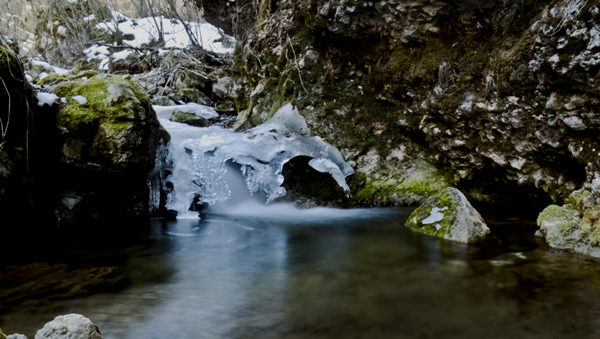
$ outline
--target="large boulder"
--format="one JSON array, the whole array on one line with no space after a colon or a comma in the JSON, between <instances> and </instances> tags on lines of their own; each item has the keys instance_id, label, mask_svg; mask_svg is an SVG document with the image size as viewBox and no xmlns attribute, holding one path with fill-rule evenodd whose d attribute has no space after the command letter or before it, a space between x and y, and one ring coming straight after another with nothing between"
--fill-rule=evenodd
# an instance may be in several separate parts
<instances>
[{"instance_id":1,"label":"large boulder","mask_svg":"<svg viewBox=\"0 0 600 339\"><path fill-rule=\"evenodd\" d=\"M537 222L540 229L538 235L542 236L551 247L568 250L596 257L600 257L600 206L597 202L597 195L590 190L586 189L582 189L572 193L564 206L551 205L544 210L539 216Z\"/></svg>"},{"instance_id":2,"label":"large boulder","mask_svg":"<svg viewBox=\"0 0 600 339\"><path fill-rule=\"evenodd\" d=\"M90 319L78 314L68 314L70 315L58 316L52 321L48 323L35 334L35 339L103 339L98 328Z\"/></svg>"},{"instance_id":3,"label":"large boulder","mask_svg":"<svg viewBox=\"0 0 600 339\"><path fill-rule=\"evenodd\" d=\"M108 75L98 75L90 78L84 77L61 82L52 89L58 98L53 104L54 113L45 112L46 125L55 125L56 129L46 133L45 138L49 140L46 150L47 158L45 162L56 165L49 168L49 175L53 179L48 189L50 201L54 201L53 212L61 225L74 224L108 216L127 216L144 215L148 213L150 201L148 183L148 176L156 165L157 151L164 146L169 136L160 124L149 99L138 86L120 76ZM47 106L40 110L49 110Z\"/></svg>"},{"instance_id":4,"label":"large boulder","mask_svg":"<svg viewBox=\"0 0 600 339\"><path fill-rule=\"evenodd\" d=\"M458 190L454 188L448 188L441 191L428 199L418 208L411 214L406 224L410 228L419 232L438 237L465 243L471 243L483 240L490 232L485 222L479 213L473 208L464 195Z\"/></svg>"}]
</instances>

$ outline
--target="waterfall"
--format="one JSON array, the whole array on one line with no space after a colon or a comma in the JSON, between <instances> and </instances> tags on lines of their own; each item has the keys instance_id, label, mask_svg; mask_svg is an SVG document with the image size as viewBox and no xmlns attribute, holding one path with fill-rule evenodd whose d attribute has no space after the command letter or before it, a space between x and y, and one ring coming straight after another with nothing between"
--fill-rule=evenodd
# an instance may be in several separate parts
<instances>
[{"instance_id":1,"label":"waterfall","mask_svg":"<svg viewBox=\"0 0 600 339\"><path fill-rule=\"evenodd\" d=\"M272 118L263 124L244 133L237 133L230 129L214 126L202 128L172 122L164 118L158 119L171 135L171 140L168 146L170 163L172 163L171 173L166 180L172 187L167 199L167 208L176 211L180 214L186 213L193 202L206 203L212 205L228 201L234 196L238 202L242 196L264 194L267 204L287 193L281 185L284 179L281 173L285 163L296 156L306 156L314 158L309 164L318 171L330 173L339 185L349 194L350 190L345 181L347 176L355 172L344 160L339 150L319 137L312 137L304 119L292 105L288 104L280 109ZM228 162L239 164L240 176L230 175L238 170Z\"/></svg>"}]
</instances>

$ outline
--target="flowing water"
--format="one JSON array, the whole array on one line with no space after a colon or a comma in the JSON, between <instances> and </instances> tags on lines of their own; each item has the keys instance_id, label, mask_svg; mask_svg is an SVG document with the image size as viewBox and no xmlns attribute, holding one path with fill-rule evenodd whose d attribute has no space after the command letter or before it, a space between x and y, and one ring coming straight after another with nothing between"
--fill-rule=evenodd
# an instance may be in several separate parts
<instances>
[{"instance_id":1,"label":"flowing water","mask_svg":"<svg viewBox=\"0 0 600 339\"><path fill-rule=\"evenodd\" d=\"M99 326L105 339L225 339L261 338L296 339L345 338L455 338L459 339L528 338L598 338L600 334L600 261L551 249L533 235L536 230L535 222L495 215L484 217L498 240L473 246L439 239L413 232L403 226L413 209L401 208L340 210L323 208L302 210L289 203L264 204L271 193L280 191L282 164L295 153L322 156L315 170L328 171L342 182L347 168L334 149L320 139L276 134L269 130L263 134L240 136L225 130L194 129L164 122L173 136L171 155L176 166L170 179L175 189L169 200L180 212L179 219L157 219L98 230L81 227L80 232L63 232L22 245L2 242L0 266L35 262L66 263L72 268L114 266L126 269L129 284L116 292L94 294L70 300L38 295L0 306L0 327L7 333L24 333L33 339L35 332L59 314L78 313L89 317ZM199 213L185 212L199 192L217 203ZM273 147L252 147L263 136ZM251 175L247 166L264 167L261 175ZM254 157L240 156L238 145L244 146ZM208 148L194 147L204 139L212 142ZM268 187L262 194L253 189L255 185ZM222 139L229 141L216 148L213 143ZM279 159L274 167L266 159ZM272 153L266 157L258 153L264 150ZM6 229L22 227L16 223Z\"/></svg>"},{"instance_id":2,"label":"flowing water","mask_svg":"<svg viewBox=\"0 0 600 339\"><path fill-rule=\"evenodd\" d=\"M289 205L260 206L247 201L223 214L216 213L177 220L153 219L136 232L69 239L64 242L62 255L54 259L76 265L119 265L128 269L130 285L119 292L98 294L71 300L42 298L3 308L0 325L6 333L21 332L33 338L35 331L59 314L79 313L91 318L100 328L105 339L230 338L597 338L600 333L600 266L596 260L549 249L534 237L535 227L530 221L492 217L485 217L500 241L483 246L462 244L438 239L415 233L402 226L411 212L410 208L343 210L323 209L299 210Z\"/></svg>"}]
</instances>

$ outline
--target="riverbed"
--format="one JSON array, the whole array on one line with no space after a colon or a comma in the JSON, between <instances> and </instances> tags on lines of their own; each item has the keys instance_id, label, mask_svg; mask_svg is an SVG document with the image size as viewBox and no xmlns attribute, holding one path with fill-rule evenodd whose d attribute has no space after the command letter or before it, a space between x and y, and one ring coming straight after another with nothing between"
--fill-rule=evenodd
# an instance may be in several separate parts
<instances>
[{"instance_id":1,"label":"riverbed","mask_svg":"<svg viewBox=\"0 0 600 339\"><path fill-rule=\"evenodd\" d=\"M25 333L30 339L47 322L60 314L81 313L96 323L105 339L225 338L499 338L597 338L600 334L600 264L598 260L551 249L535 236L535 221L496 215L483 215L497 239L481 245L468 245L435 238L413 232L403 226L412 208L389 208L346 210L319 209L298 214L284 208L270 217L258 215L212 214L178 219L156 218L135 226L134 231L111 230L111 234L74 236L65 241L52 260L79 267L109 265L123 267L128 275L129 285L115 292L94 294L76 299L40 298L1 308L0 327L7 333Z\"/></svg>"}]
</instances>

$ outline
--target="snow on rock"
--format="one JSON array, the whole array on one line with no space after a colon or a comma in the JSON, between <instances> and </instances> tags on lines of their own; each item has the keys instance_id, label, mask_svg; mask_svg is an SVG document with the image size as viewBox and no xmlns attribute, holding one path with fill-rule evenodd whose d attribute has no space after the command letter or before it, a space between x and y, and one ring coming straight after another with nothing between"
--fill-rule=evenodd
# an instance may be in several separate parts
<instances>
[{"instance_id":1,"label":"snow on rock","mask_svg":"<svg viewBox=\"0 0 600 339\"><path fill-rule=\"evenodd\" d=\"M153 107L158 117L165 119L170 119L172 115L174 110L177 109L185 113L195 114L198 117L206 119L216 118L219 116L215 109L211 107L197 104L195 103L188 103L184 105L164 106L154 105Z\"/></svg>"},{"instance_id":2,"label":"snow on rock","mask_svg":"<svg viewBox=\"0 0 600 339\"><path fill-rule=\"evenodd\" d=\"M49 106L52 106L55 101L59 97L55 94L51 93L39 92L41 93L37 93L38 105L39 107L43 107L45 104Z\"/></svg>"},{"instance_id":3,"label":"snow on rock","mask_svg":"<svg viewBox=\"0 0 600 339\"><path fill-rule=\"evenodd\" d=\"M80 95L76 95L78 96L73 96L72 99L76 100L79 104L83 104L87 103L87 99L84 97Z\"/></svg>"},{"instance_id":4,"label":"snow on rock","mask_svg":"<svg viewBox=\"0 0 600 339\"><path fill-rule=\"evenodd\" d=\"M41 66L44 70L52 72L53 71L57 74L65 74L69 72L69 70L65 69L55 66L53 66L46 62L39 60L34 59L30 61L32 62L31 63L38 66Z\"/></svg>"},{"instance_id":5,"label":"snow on rock","mask_svg":"<svg viewBox=\"0 0 600 339\"><path fill-rule=\"evenodd\" d=\"M164 34L165 48L187 48L193 45L193 41L188 34L183 24L179 21L164 17L132 19L114 10L112 16L118 20L118 29L125 35L130 35L134 36L134 40L127 40L127 44L135 49L158 40L159 36L157 26L162 27ZM194 38L203 49L217 53L227 54L232 54L234 50L235 38L225 35L222 30L208 23L185 22ZM96 60L100 60L99 69L108 70L109 57L110 53L107 46L94 45L84 51L87 56L88 61ZM109 32L115 31L115 21L97 23L96 27ZM134 52L131 48L113 54L113 60L115 61L124 59ZM94 20L95 17L90 16L83 19L89 21Z\"/></svg>"},{"instance_id":6,"label":"snow on rock","mask_svg":"<svg viewBox=\"0 0 600 339\"><path fill-rule=\"evenodd\" d=\"M307 156L315 159L311 165L319 171L331 173L339 184L349 193L344 178L355 172L344 160L340 152L330 144L318 137L311 137L303 117L289 104L282 108L266 123L244 133L237 133L232 130L218 127L199 128L177 123L161 118L161 122L171 135L170 152L171 160L174 165L171 176L166 179L173 184L174 190L168 195L167 208L183 213L187 211L194 198L200 196L200 202L212 204L230 199L231 193L225 179L226 167L225 163L230 160L241 165L241 170L246 180L247 187L251 194L260 191L266 192L268 203L287 193L281 185L285 179L281 173L285 163L296 156Z\"/></svg>"}]
</instances>

